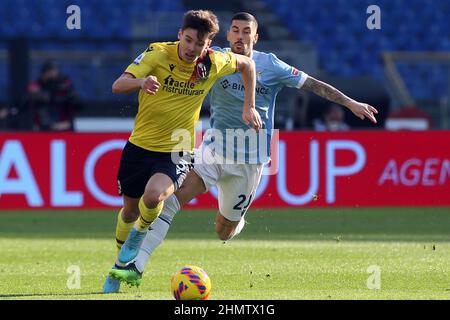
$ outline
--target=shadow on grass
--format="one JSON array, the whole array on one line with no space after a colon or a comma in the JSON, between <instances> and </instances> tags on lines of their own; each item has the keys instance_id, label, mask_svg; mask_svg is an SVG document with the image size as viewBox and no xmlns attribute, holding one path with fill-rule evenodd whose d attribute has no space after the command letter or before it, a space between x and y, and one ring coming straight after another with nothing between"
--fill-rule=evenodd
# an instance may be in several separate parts
<instances>
[{"instance_id":1,"label":"shadow on grass","mask_svg":"<svg viewBox=\"0 0 450 320\"><path fill-rule=\"evenodd\" d=\"M252 209L246 214L247 225L239 236L239 240L265 240L352 241L450 241L450 207L441 208L344 208L310 209L299 208L283 209ZM6 211L0 213L0 239L24 238L39 239L57 238L98 239L114 239L117 215L114 211ZM215 212L203 210L186 210L178 214L173 222L167 239L195 239L218 240L214 230L214 222Z\"/></svg>"}]
</instances>

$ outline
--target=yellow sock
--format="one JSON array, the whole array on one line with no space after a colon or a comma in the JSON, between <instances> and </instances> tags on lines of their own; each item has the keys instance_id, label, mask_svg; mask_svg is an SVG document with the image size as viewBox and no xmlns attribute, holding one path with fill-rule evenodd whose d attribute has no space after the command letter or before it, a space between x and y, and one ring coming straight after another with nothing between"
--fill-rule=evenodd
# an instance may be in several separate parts
<instances>
[{"instance_id":1,"label":"yellow sock","mask_svg":"<svg viewBox=\"0 0 450 320\"><path fill-rule=\"evenodd\" d=\"M144 203L142 196L139 202L139 203L139 205L140 215L138 220L136 221L135 226L137 230L141 232L147 229L159 215L161 213L163 206L164 202L162 201L154 208L147 208Z\"/></svg>"},{"instance_id":2,"label":"yellow sock","mask_svg":"<svg viewBox=\"0 0 450 320\"><path fill-rule=\"evenodd\" d=\"M134 222L127 223L123 221L122 213L123 211L123 207L119 212L117 221L116 232L116 244L119 251L126 240L130 231L134 224Z\"/></svg>"}]
</instances>

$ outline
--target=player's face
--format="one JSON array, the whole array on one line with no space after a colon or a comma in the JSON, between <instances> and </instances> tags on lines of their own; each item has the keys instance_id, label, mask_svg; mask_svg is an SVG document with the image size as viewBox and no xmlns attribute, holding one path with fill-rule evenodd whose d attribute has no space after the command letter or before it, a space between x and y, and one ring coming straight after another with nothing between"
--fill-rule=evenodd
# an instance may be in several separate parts
<instances>
[{"instance_id":1,"label":"player's face","mask_svg":"<svg viewBox=\"0 0 450 320\"><path fill-rule=\"evenodd\" d=\"M229 30L227 34L227 39L230 43L230 45L232 52L243 55L250 56L254 46L258 39L258 35L256 32L256 25L252 22L240 20L233 20Z\"/></svg>"},{"instance_id":2,"label":"player's face","mask_svg":"<svg viewBox=\"0 0 450 320\"><path fill-rule=\"evenodd\" d=\"M192 29L188 28L189 29L181 30L179 32L178 37L180 41L179 47L179 51L178 53L180 58L187 63L192 63L197 60L198 57L201 56L204 51L211 45L211 41L206 33L203 38L199 39L197 30Z\"/></svg>"}]
</instances>

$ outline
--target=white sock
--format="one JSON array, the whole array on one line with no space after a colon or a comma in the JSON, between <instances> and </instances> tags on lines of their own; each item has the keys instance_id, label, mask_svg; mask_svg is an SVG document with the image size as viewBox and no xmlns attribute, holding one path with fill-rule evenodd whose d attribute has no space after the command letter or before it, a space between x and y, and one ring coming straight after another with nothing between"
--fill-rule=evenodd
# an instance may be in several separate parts
<instances>
[{"instance_id":1,"label":"white sock","mask_svg":"<svg viewBox=\"0 0 450 320\"><path fill-rule=\"evenodd\" d=\"M233 234L231 236L229 240L233 239L233 238L241 232L245 225L245 219L246 218L242 217L235 229Z\"/></svg>"},{"instance_id":2,"label":"white sock","mask_svg":"<svg viewBox=\"0 0 450 320\"><path fill-rule=\"evenodd\" d=\"M180 205L175 195L172 195L164 201L164 206L161 213L158 218L154 222L149 229L140 248L138 255L136 258L135 264L139 272L143 272L147 263L154 251L162 242L165 238L170 227L170 225L175 215L180 209Z\"/></svg>"}]
</instances>

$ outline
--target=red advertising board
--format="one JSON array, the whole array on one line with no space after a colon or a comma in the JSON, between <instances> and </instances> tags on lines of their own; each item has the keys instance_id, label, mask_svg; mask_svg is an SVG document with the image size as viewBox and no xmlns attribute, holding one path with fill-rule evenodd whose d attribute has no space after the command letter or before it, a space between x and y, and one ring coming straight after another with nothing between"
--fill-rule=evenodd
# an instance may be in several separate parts
<instances>
[{"instance_id":1,"label":"red advertising board","mask_svg":"<svg viewBox=\"0 0 450 320\"><path fill-rule=\"evenodd\" d=\"M342 207L373 206L450 206L450 131L401 132L354 131L342 133L281 132L278 147L278 170L276 174L264 175L252 207ZM72 133L59 134L49 133L1 133L0 138L0 209L57 208L105 208L120 207L122 199L117 195L116 177L121 150L127 139L128 134ZM212 190L194 200L189 206L196 208L217 208L216 191Z\"/></svg>"}]
</instances>

